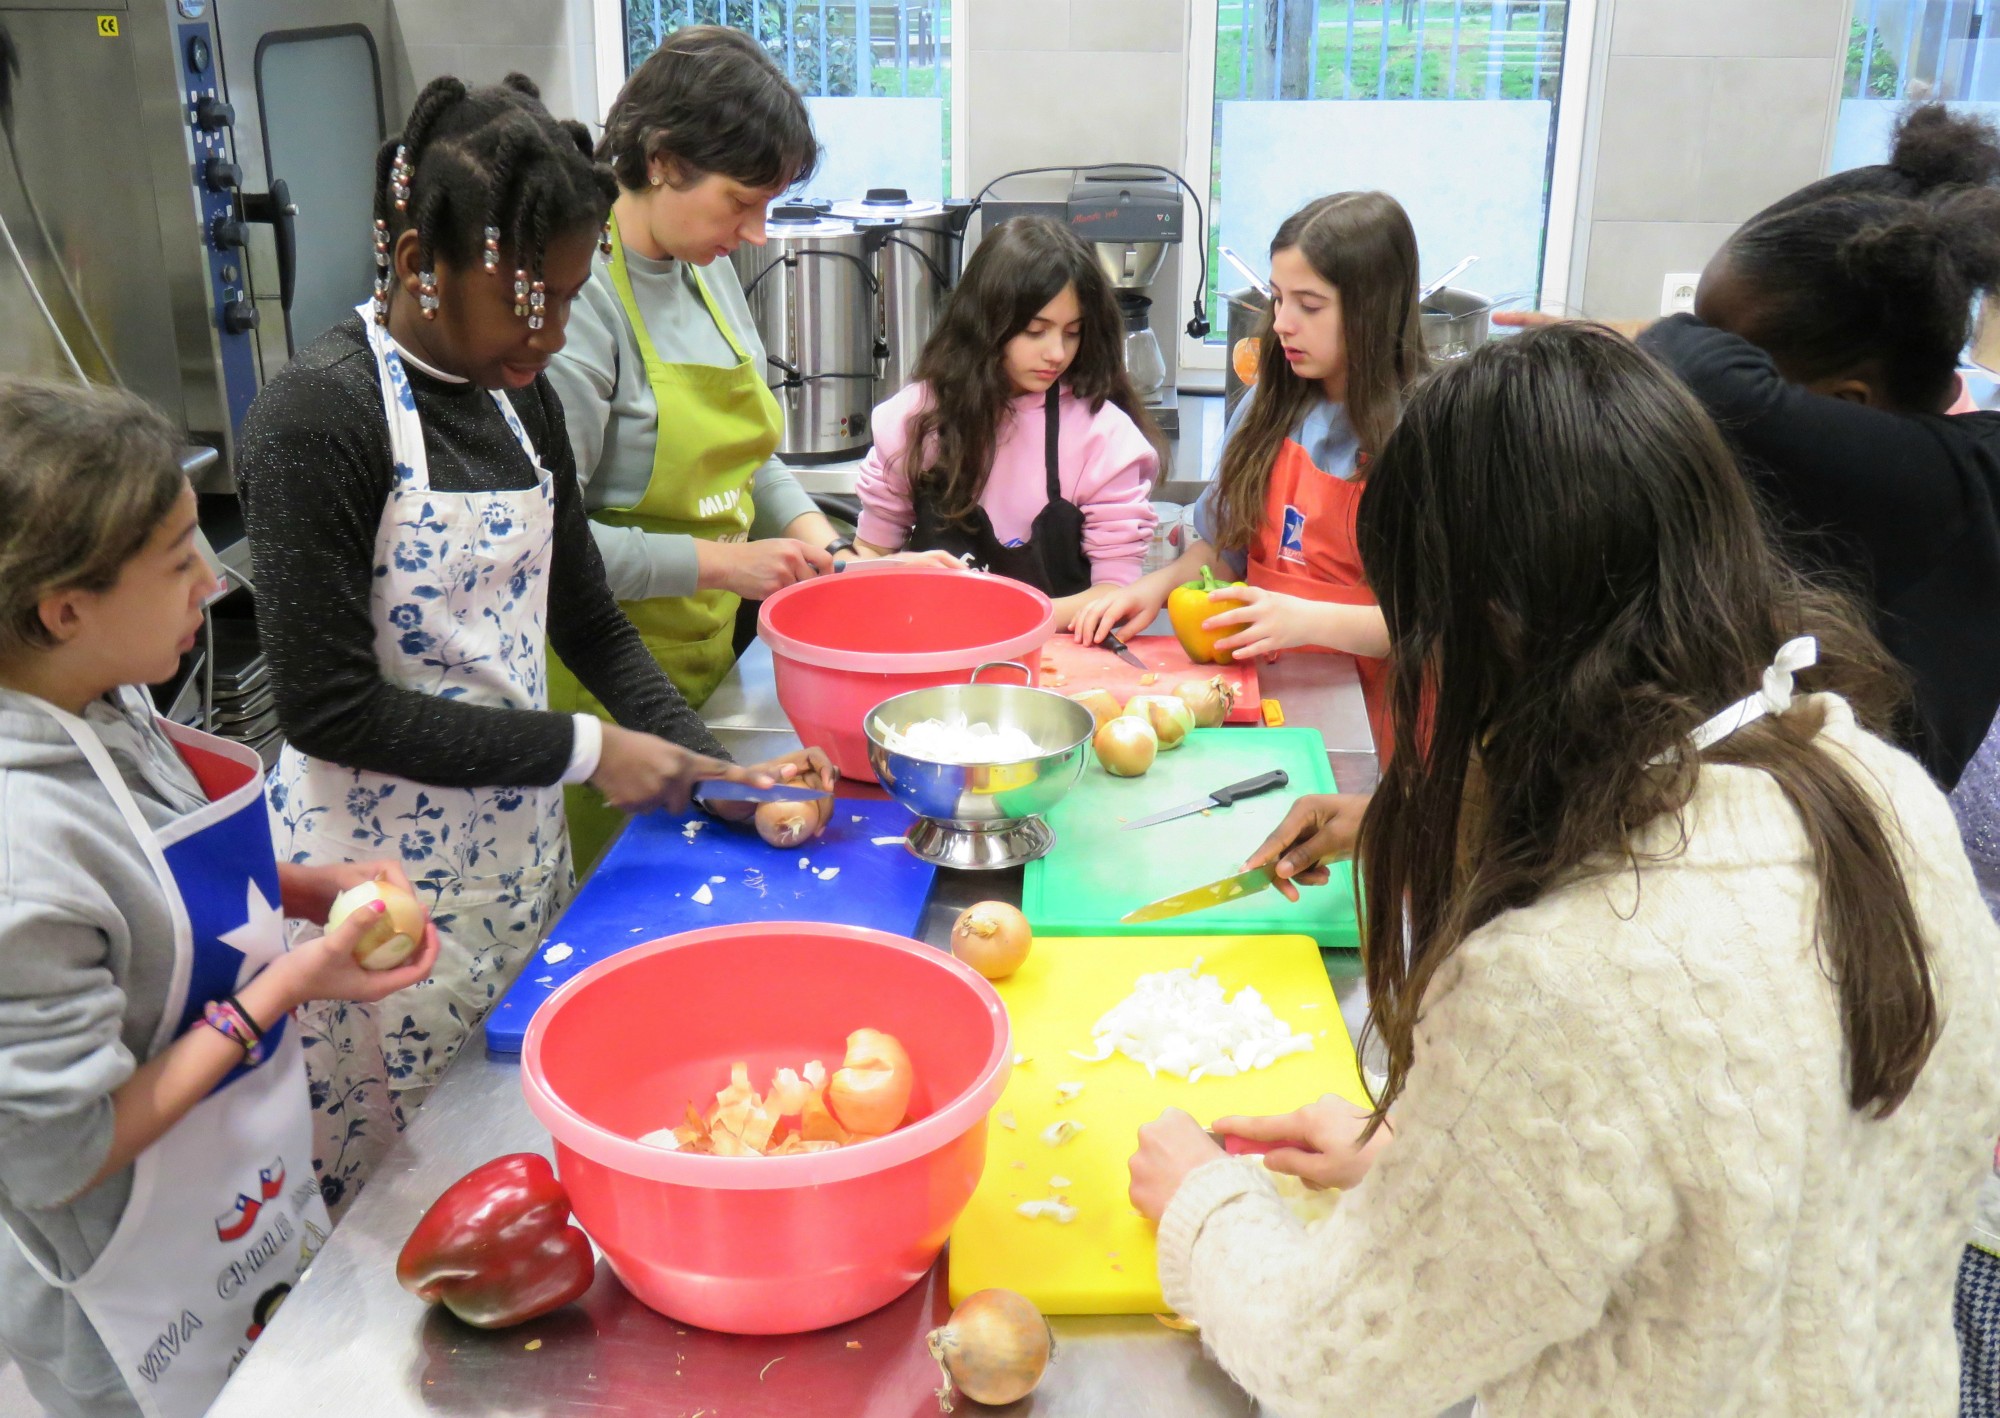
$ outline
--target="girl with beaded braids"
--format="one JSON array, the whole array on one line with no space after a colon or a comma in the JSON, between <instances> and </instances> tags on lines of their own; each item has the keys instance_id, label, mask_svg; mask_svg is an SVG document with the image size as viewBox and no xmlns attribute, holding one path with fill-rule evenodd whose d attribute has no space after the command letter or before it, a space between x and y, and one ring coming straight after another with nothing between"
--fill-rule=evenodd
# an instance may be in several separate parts
<instances>
[{"instance_id":1,"label":"girl with beaded braids","mask_svg":"<svg viewBox=\"0 0 2000 1418\"><path fill-rule=\"evenodd\" d=\"M622 811L685 807L698 779L770 780L778 771L735 768L653 659L611 596L580 497L559 406L542 372L562 344L570 304L586 280L615 186L580 128L551 118L529 80L512 74L500 85L472 90L450 76L431 81L377 162L377 295L307 348L261 393L245 422L238 474L255 563L258 625L288 742L269 786L279 858L311 862L393 855L431 908L444 942L433 978L384 1002L377 1023L366 1008L334 1008L306 1020L306 1057L323 1126L317 1157L329 1203L343 1199L537 945L572 889L561 785L589 781ZM545 663L552 648L610 708L612 722L548 711Z\"/></svg>"}]
</instances>

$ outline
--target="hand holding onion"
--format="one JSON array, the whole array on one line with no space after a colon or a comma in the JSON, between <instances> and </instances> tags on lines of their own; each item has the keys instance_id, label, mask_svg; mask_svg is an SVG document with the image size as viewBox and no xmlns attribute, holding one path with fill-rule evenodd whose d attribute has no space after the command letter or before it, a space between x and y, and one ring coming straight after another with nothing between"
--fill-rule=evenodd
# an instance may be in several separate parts
<instances>
[{"instance_id":1,"label":"hand holding onion","mask_svg":"<svg viewBox=\"0 0 2000 1418\"><path fill-rule=\"evenodd\" d=\"M941 1411L953 1413L953 1388L980 1404L1001 1405L1017 1402L1036 1388L1056 1350L1048 1322L1030 1301L1015 1292L998 1288L975 1292L957 1306L945 1325L927 1335L927 1346L946 1380L938 1393Z\"/></svg>"},{"instance_id":2,"label":"hand holding onion","mask_svg":"<svg viewBox=\"0 0 2000 1418\"><path fill-rule=\"evenodd\" d=\"M836 799L829 797L813 801L764 803L757 806L754 816L756 830L763 841L774 847L791 848L817 837L830 822ZM838 770L821 749L805 749L808 766L784 781L799 787L832 791L838 780Z\"/></svg>"},{"instance_id":3,"label":"hand holding onion","mask_svg":"<svg viewBox=\"0 0 2000 1418\"><path fill-rule=\"evenodd\" d=\"M362 926L352 953L356 962L367 971L391 970L407 961L423 943L428 917L411 892L396 884L385 880L373 880L348 888L335 898L328 915L329 927L347 923L356 913L379 902L383 908L380 914Z\"/></svg>"}]
</instances>

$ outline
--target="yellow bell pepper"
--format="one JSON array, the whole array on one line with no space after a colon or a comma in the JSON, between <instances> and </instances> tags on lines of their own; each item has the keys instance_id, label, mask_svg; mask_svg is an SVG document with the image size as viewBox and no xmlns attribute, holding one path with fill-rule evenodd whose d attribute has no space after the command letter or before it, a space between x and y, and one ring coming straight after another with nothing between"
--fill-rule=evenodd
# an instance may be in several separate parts
<instances>
[{"instance_id":1,"label":"yellow bell pepper","mask_svg":"<svg viewBox=\"0 0 2000 1418\"><path fill-rule=\"evenodd\" d=\"M1228 664L1234 661L1233 652L1216 650L1215 643L1233 633L1230 628L1215 631L1203 630L1203 621L1221 611L1242 604L1242 600L1225 594L1233 587L1241 587L1243 582L1218 583L1210 568L1204 565L1200 580L1187 582L1174 589L1168 597L1167 609L1174 632L1190 659L1196 663Z\"/></svg>"}]
</instances>

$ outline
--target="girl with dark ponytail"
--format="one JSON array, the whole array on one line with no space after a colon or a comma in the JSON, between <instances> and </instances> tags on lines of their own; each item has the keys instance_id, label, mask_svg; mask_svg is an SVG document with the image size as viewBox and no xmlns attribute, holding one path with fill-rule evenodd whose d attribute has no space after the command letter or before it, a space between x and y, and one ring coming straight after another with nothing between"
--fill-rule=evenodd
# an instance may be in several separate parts
<instances>
[{"instance_id":1,"label":"girl with dark ponytail","mask_svg":"<svg viewBox=\"0 0 2000 1418\"><path fill-rule=\"evenodd\" d=\"M562 345L570 304L586 280L618 185L580 125L551 118L531 81L512 74L500 85L472 90L454 77L433 79L376 162L374 297L304 350L262 393L246 418L237 473L254 554L258 625L287 742L269 787L279 858L318 863L387 856L401 860L444 939L433 977L383 1005L379 1038L370 1008L336 1008L306 1018L306 1054L321 1126L315 1158L328 1203L341 1204L540 941L572 888L560 785L588 780L625 811L684 806L697 779L765 777L734 767L649 654L610 594L580 496L558 402L542 371ZM551 647L610 708L615 722L548 712L546 666Z\"/></svg>"},{"instance_id":2,"label":"girl with dark ponytail","mask_svg":"<svg viewBox=\"0 0 2000 1418\"><path fill-rule=\"evenodd\" d=\"M1883 641L1913 678L1915 711L1899 733L1947 790L1955 784L1992 725L2000 692L2000 414L1945 417L1960 395L1955 370L1978 298L2000 287L2000 139L1989 124L1930 104L1911 111L1898 127L1889 164L1834 175L1787 197L1747 222L1711 261L1698 287L1695 314L1660 321L1640 341L1685 380L1746 455L1750 472L1807 561L1845 574L1870 596Z\"/></svg>"}]
</instances>

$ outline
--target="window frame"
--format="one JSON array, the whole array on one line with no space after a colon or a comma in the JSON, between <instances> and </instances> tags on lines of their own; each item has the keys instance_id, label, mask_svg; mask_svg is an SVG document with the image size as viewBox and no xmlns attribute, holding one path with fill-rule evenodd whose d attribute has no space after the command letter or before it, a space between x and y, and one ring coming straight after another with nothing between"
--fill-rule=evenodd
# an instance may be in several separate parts
<instances>
[{"instance_id":1,"label":"window frame","mask_svg":"<svg viewBox=\"0 0 2000 1418\"><path fill-rule=\"evenodd\" d=\"M1580 249L1579 220L1594 117L1591 111L1600 12L1608 12L1609 0L1571 0L1564 42L1561 79L1558 96L1541 277L1541 308L1563 310L1569 307L1574 257ZM1209 199L1214 152L1214 92L1219 0L1187 0L1191 6L1183 170L1203 194L1206 219L1212 224L1216 218ZM1179 337L1179 365L1185 384L1190 373L1219 389L1225 351L1222 341L1196 340L1183 332ZM1198 298L1199 261L1181 261L1182 308L1191 307ZM1211 270L1211 283L1226 281L1229 275Z\"/></svg>"},{"instance_id":2,"label":"window frame","mask_svg":"<svg viewBox=\"0 0 2000 1418\"><path fill-rule=\"evenodd\" d=\"M597 91L595 123L601 131L611 105L626 79L625 0L591 0L595 78ZM951 196L967 196L967 159L969 143L962 62L969 49L968 35L970 0L949 0L953 53L950 76L952 102L950 144Z\"/></svg>"}]
</instances>

